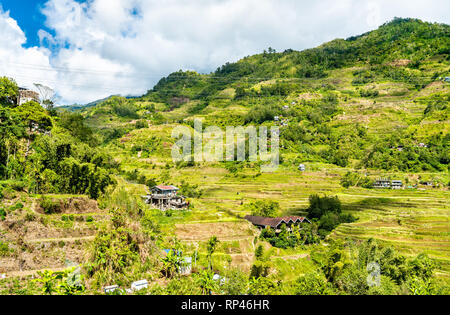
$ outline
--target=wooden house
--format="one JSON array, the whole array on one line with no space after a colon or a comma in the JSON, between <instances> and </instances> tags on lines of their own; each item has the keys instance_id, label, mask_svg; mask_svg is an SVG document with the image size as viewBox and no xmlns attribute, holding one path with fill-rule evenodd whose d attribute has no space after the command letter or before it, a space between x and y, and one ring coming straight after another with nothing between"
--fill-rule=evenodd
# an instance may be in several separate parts
<instances>
[{"instance_id":1,"label":"wooden house","mask_svg":"<svg viewBox=\"0 0 450 315\"><path fill-rule=\"evenodd\" d=\"M146 203L151 205L162 210L175 209L181 209L188 208L189 204L184 196L178 194L179 188L171 185L158 185L151 188L151 194L143 197Z\"/></svg>"}]
</instances>

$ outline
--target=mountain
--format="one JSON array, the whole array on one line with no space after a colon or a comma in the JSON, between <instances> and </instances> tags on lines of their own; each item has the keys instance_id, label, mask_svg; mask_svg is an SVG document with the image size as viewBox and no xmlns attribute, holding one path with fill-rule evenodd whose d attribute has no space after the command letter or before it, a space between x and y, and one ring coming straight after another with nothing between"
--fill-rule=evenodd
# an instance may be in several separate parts
<instances>
[{"instance_id":1,"label":"mountain","mask_svg":"<svg viewBox=\"0 0 450 315\"><path fill-rule=\"evenodd\" d=\"M0 76L0 275L0 294L103 294L106 287L117 283L124 294L135 280L149 279L149 287L138 294L288 294L449 294L450 282L449 226L450 148L449 122L450 83L445 80L450 70L449 25L425 23L414 19L396 19L371 32L347 39L338 39L309 50L276 52L272 49L220 67L210 75L181 70L163 78L146 94L137 98L114 96L69 110L49 111L33 101L17 106L18 85L12 80ZM221 162L173 161L173 129L181 125L192 131L193 119L201 119L204 126L280 126L280 166L273 172L264 172L259 161ZM143 196L155 185L175 185L188 202L188 209L158 209L144 202ZM259 229L244 219L247 215L284 218L300 216L309 219L298 229L281 224L279 235L272 229ZM191 275L179 276L180 260L176 252L195 259ZM376 261L382 272L379 285L367 286L367 271ZM381 178L394 181L405 189L376 189L373 182ZM209 268L230 281L207 287L213 282Z\"/></svg>"},{"instance_id":2,"label":"mountain","mask_svg":"<svg viewBox=\"0 0 450 315\"><path fill-rule=\"evenodd\" d=\"M202 118L205 125L280 124L273 119L281 115L285 121L281 136L283 155L293 161L321 161L343 166L409 171L442 171L447 169L450 155L446 144L450 138L448 121L449 83L442 80L449 75L450 25L428 23L415 19L396 19L371 32L346 39L337 39L314 48L301 51L287 50L278 54L271 48L261 54L247 57L233 63L226 63L211 74L201 74L191 71L180 71L163 78L141 98L130 100L115 98L83 110L91 126L109 130L106 137L111 140L112 129L118 138L132 130L134 126L126 124L127 119L147 119L154 124L182 122L189 125L195 117Z\"/></svg>"}]
</instances>

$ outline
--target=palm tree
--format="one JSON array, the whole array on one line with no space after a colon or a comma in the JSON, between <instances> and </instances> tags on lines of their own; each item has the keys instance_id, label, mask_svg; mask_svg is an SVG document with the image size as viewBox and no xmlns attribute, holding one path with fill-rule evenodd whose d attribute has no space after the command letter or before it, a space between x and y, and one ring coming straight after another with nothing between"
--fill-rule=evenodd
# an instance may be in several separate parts
<instances>
[{"instance_id":1,"label":"palm tree","mask_svg":"<svg viewBox=\"0 0 450 315\"><path fill-rule=\"evenodd\" d=\"M179 266L179 257L175 254L176 253L172 250L168 252L167 256L163 258L163 271L166 277L171 278L175 275L178 270Z\"/></svg>"},{"instance_id":2,"label":"palm tree","mask_svg":"<svg viewBox=\"0 0 450 315\"><path fill-rule=\"evenodd\" d=\"M213 291L215 291L217 287L217 283L213 278L213 273L208 270L204 270L197 274L197 282L201 289L203 295L207 294L211 295Z\"/></svg>"}]
</instances>

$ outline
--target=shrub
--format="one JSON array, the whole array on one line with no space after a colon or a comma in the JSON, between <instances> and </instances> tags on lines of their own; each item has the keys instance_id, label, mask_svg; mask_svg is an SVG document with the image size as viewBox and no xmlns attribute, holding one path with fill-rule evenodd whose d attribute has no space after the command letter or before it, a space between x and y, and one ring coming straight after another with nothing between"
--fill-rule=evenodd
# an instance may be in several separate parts
<instances>
[{"instance_id":1,"label":"shrub","mask_svg":"<svg viewBox=\"0 0 450 315\"><path fill-rule=\"evenodd\" d=\"M294 295L323 295L332 294L332 290L329 285L324 275L320 273L314 273L309 273L303 276L299 277L296 281L294 288Z\"/></svg>"},{"instance_id":2,"label":"shrub","mask_svg":"<svg viewBox=\"0 0 450 315\"><path fill-rule=\"evenodd\" d=\"M142 120L138 120L135 124L135 128L138 129L148 128L148 122L146 120L140 119Z\"/></svg>"},{"instance_id":3,"label":"shrub","mask_svg":"<svg viewBox=\"0 0 450 315\"><path fill-rule=\"evenodd\" d=\"M242 295L246 294L247 290L248 283L247 276L245 273L235 267L227 272L225 278L225 282L222 287L224 294L229 295Z\"/></svg>"},{"instance_id":4,"label":"shrub","mask_svg":"<svg viewBox=\"0 0 450 315\"><path fill-rule=\"evenodd\" d=\"M60 210L60 203L57 201L55 201L50 198L43 196L39 201L40 206L45 214L49 214L58 213Z\"/></svg>"},{"instance_id":5,"label":"shrub","mask_svg":"<svg viewBox=\"0 0 450 315\"><path fill-rule=\"evenodd\" d=\"M251 212L252 215L257 216L272 217L276 217L278 214L280 207L278 202L270 200L259 200L255 202L253 202L244 206L245 207L247 211Z\"/></svg>"},{"instance_id":6,"label":"shrub","mask_svg":"<svg viewBox=\"0 0 450 315\"><path fill-rule=\"evenodd\" d=\"M321 197L317 195L311 195L309 198L309 207L307 210L309 219L317 218L320 219L325 213L331 212L336 214L340 214L342 208L341 203L337 196L333 197L329 197L327 196Z\"/></svg>"},{"instance_id":7,"label":"shrub","mask_svg":"<svg viewBox=\"0 0 450 315\"><path fill-rule=\"evenodd\" d=\"M9 247L8 243L0 241L0 257L8 256L12 251Z\"/></svg>"}]
</instances>

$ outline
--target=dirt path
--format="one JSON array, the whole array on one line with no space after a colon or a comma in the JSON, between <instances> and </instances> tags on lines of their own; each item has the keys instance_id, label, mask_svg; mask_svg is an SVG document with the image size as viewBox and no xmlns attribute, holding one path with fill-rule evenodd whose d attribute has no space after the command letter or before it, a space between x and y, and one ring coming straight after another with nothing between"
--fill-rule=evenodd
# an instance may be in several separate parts
<instances>
[{"instance_id":1,"label":"dirt path","mask_svg":"<svg viewBox=\"0 0 450 315\"><path fill-rule=\"evenodd\" d=\"M39 272L45 271L46 270L50 270L55 272L62 271L63 271L69 268L70 267L65 267L61 268L49 268L34 270L33 270L14 271L6 273L6 278L23 277L32 276L30 275L35 275Z\"/></svg>"},{"instance_id":2,"label":"dirt path","mask_svg":"<svg viewBox=\"0 0 450 315\"><path fill-rule=\"evenodd\" d=\"M218 237L218 240L227 242L228 241L239 241L243 240L254 239L254 236L250 236L246 235L247 236L237 236L222 238L223 237ZM203 242L208 240L210 238L202 238L198 239L192 238L182 238L184 239L180 239L180 241L187 242Z\"/></svg>"}]
</instances>

